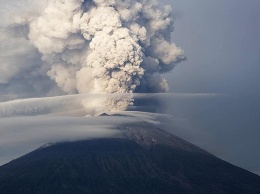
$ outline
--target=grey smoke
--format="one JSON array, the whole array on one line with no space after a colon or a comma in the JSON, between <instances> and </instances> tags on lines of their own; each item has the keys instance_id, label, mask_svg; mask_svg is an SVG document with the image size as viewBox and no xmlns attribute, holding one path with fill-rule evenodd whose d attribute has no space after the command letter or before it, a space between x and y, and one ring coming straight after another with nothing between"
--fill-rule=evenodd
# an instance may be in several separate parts
<instances>
[{"instance_id":1,"label":"grey smoke","mask_svg":"<svg viewBox=\"0 0 260 194\"><path fill-rule=\"evenodd\" d=\"M1 45L0 56L0 90L6 94L17 95L22 97L49 96L64 94L102 94L146 92L164 92L168 91L168 84L161 74L171 71L177 63L184 60L183 51L170 41L173 30L173 13L170 6L159 7L157 0L84 0L46 0L38 3L27 0L20 2L15 2L3 11L4 20L0 30L0 41ZM125 110L132 102L132 97L105 100L105 104L108 110ZM87 107L102 104L104 101L93 100L82 103ZM22 7L9 9L13 6Z\"/></svg>"}]
</instances>

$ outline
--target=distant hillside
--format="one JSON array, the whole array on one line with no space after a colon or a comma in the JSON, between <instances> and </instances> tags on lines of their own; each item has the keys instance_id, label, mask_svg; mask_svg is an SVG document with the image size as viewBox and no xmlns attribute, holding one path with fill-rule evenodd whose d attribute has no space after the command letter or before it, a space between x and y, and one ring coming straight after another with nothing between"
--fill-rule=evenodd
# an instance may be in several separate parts
<instances>
[{"instance_id":1,"label":"distant hillside","mask_svg":"<svg viewBox=\"0 0 260 194\"><path fill-rule=\"evenodd\" d=\"M144 123L121 126L122 134L118 137L111 139L99 139L68 143L51 144L42 147L20 158L0 167L0 194L78 194L109 193L114 194L118 193L163 194L260 194L260 177L254 174L221 160L197 147L181 139L155 127Z\"/></svg>"}]
</instances>

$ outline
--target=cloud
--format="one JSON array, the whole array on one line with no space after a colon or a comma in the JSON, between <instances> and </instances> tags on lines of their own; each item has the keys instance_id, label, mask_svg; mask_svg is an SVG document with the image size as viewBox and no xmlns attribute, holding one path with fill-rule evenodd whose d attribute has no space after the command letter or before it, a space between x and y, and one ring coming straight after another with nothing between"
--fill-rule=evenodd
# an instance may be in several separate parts
<instances>
[{"instance_id":1,"label":"cloud","mask_svg":"<svg viewBox=\"0 0 260 194\"><path fill-rule=\"evenodd\" d=\"M2 14L4 19L1 23L0 40L1 47L0 64L0 93L13 94L22 97L40 97L67 94L97 94L163 92L168 90L167 81L162 77L162 73L171 71L177 64L185 59L184 52L171 41L171 34L173 30L173 13L170 6L159 6L155 0L115 1L90 0L86 1L76 0L47 0L39 2L25 0L21 1L13 1L9 3L3 3ZM108 99L105 104L107 110L125 110L134 101L130 98ZM96 99L96 106L100 103Z\"/></svg>"},{"instance_id":2,"label":"cloud","mask_svg":"<svg viewBox=\"0 0 260 194\"><path fill-rule=\"evenodd\" d=\"M154 114L135 112L117 112L110 116L88 117L80 115L68 116L55 115L33 116L12 117L0 118L0 160L0 165L27 153L49 142L55 143L67 141L75 141L99 138L104 138L119 137L121 133L117 126L119 126L126 123L147 122L158 124L153 121L160 115L158 114Z\"/></svg>"},{"instance_id":3,"label":"cloud","mask_svg":"<svg viewBox=\"0 0 260 194\"><path fill-rule=\"evenodd\" d=\"M0 160L0 164L7 162L31 151L49 142L75 141L80 140L87 139L100 138L104 138L116 136L119 132L115 129L115 125L123 121L126 122L130 122L128 118L122 119L114 118L113 122L107 118L103 117L96 118L76 117L63 117L57 116L33 117L29 116L27 117L23 117L1 118L0 121L1 128L0 131L1 134L0 139L0 151L1 155Z\"/></svg>"},{"instance_id":4,"label":"cloud","mask_svg":"<svg viewBox=\"0 0 260 194\"><path fill-rule=\"evenodd\" d=\"M107 112L106 105L110 99L111 102L120 101L123 99L133 99L137 101L141 101L152 102L157 101L166 102L170 99L174 99L178 98L182 99L189 98L211 98L219 96L219 94L209 93L165 93L143 94L137 93L135 94L87 94L69 95L52 97L38 98L34 98L13 100L5 102L0 102L0 117L10 117L20 115L35 115L33 116L53 114L68 115L78 114L83 115L90 115L94 116L102 113ZM152 107L158 104L148 104ZM5 95L1 98L7 98ZM97 102L99 104L97 107Z\"/></svg>"}]
</instances>

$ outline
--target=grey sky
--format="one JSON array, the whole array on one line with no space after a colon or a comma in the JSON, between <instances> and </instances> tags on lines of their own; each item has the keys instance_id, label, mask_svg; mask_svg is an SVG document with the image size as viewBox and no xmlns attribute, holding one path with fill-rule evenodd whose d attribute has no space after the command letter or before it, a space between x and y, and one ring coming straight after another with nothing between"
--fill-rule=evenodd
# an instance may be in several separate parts
<instances>
[{"instance_id":1,"label":"grey sky","mask_svg":"<svg viewBox=\"0 0 260 194\"><path fill-rule=\"evenodd\" d=\"M260 77L258 75L260 71L260 27L259 23L260 13L260 0L254 0L247 1L243 0L217 0L213 1L205 0L162 0L163 3L171 4L175 11L176 22L175 23L175 32L173 35L174 42L185 51L188 60L177 66L172 73L166 75L170 85L170 92L205 93L219 93L220 95L213 98L175 98L170 100L167 105L168 111L176 117L171 126L174 133L195 144L230 162L260 174L260 135L259 126L260 106L259 99L260 95L259 86ZM1 0L1 7L12 14L13 6L5 6L6 0ZM18 87L16 88L9 88L17 91L24 91L26 88ZM2 148L0 154L7 153L11 150ZM23 7L27 7L31 10L26 0ZM45 91L43 87L36 90ZM37 82L42 82L39 78ZM7 120L1 120L6 123Z\"/></svg>"},{"instance_id":2,"label":"grey sky","mask_svg":"<svg viewBox=\"0 0 260 194\"><path fill-rule=\"evenodd\" d=\"M212 99L189 100L183 99L178 101L174 100L168 103L172 105L168 110L176 116L187 120L178 125L182 126L182 130L175 131L179 135L214 153L218 156L230 162L260 174L260 126L259 122L260 110L260 105L259 100L260 94L259 85L260 79L259 75L260 69L260 26L259 22L260 14L260 1L256 0L245 1L243 0L220 0L216 1L200 0L174 0L170 1L161 1L172 5L176 12L175 30L173 37L178 46L182 47L185 51L188 60L176 67L172 73L167 75L170 85L171 91L178 92L211 92L221 94L221 97Z\"/></svg>"}]
</instances>

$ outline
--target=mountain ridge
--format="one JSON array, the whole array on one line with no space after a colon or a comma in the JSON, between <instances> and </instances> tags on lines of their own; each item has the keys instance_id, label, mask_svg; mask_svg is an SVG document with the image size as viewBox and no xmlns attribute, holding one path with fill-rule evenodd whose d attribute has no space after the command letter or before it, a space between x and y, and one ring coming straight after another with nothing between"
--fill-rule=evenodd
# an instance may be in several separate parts
<instances>
[{"instance_id":1,"label":"mountain ridge","mask_svg":"<svg viewBox=\"0 0 260 194\"><path fill-rule=\"evenodd\" d=\"M75 142L62 142L38 149L7 164L0 167L0 193L6 194L19 193L33 193L37 194L46 193L54 194L59 193L143 193L202 194L206 193L235 194L245 193L250 194L257 194L260 190L260 177L254 174L226 162L216 157L200 148L153 125L143 122L144 123L127 124L119 126L121 134L116 137L110 138L86 140Z\"/></svg>"}]
</instances>

